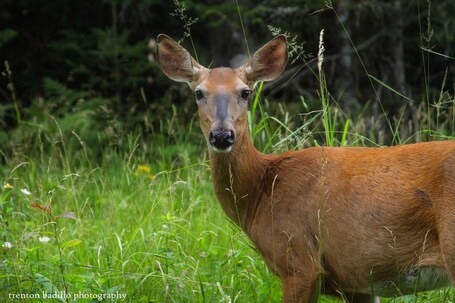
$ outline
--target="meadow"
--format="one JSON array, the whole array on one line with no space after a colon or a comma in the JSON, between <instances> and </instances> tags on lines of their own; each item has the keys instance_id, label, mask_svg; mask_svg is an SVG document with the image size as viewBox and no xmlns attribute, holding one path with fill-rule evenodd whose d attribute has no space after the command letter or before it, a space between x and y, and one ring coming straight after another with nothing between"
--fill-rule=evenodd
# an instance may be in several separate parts
<instances>
[{"instance_id":1,"label":"meadow","mask_svg":"<svg viewBox=\"0 0 455 303\"><path fill-rule=\"evenodd\" d=\"M87 146L75 129L62 130L60 121L51 116L42 118L48 122L36 124L24 120L18 131L11 134L11 140L22 138L13 152L2 151L4 163L1 173L2 185L0 200L1 249L0 300L6 302L281 302L281 283L267 268L261 258L241 231L224 216L212 192L205 141L194 118L189 125L179 124L177 112L172 121L163 121L159 134L144 140L138 132L127 133L122 139L124 149L107 146L101 156L92 157L94 146ZM261 85L251 105L250 117L252 138L260 149L270 152L321 144L349 146L380 145L365 121L376 118L360 116L355 122L348 119L341 109L327 97L320 110L309 112L303 99L293 106L297 113L290 113L284 101L274 105L261 95ZM411 142L417 138L446 139L453 130L455 99L447 92L440 92L444 98L421 107L420 117L436 116L441 123L425 124L430 119L422 119L422 128L407 138L400 137L400 133L409 131L410 124L402 120L392 131L396 145ZM453 302L455 295L451 288L390 300L390 302ZM390 126L384 114L375 125L380 129L373 133L387 132ZM330 297L323 297L320 302L340 302Z\"/></svg>"},{"instance_id":2,"label":"meadow","mask_svg":"<svg viewBox=\"0 0 455 303\"><path fill-rule=\"evenodd\" d=\"M58 131L48 142L37 142L19 163L10 158L2 173L3 182L1 198L2 251L0 297L2 301L43 302L52 294L56 294L55 302L89 302L95 302L96 298L83 298L92 295L105 294L107 302L110 294L126 294L125 302L209 302L250 301L252 296L261 302L265 298L279 298L278 285L242 234L224 218L212 194L207 160L202 146L182 141L170 146L165 142L142 142L131 140L128 153L106 152L97 164L83 156L86 149L76 136L62 137ZM76 154L68 147L73 139L81 148L82 154Z\"/></svg>"}]
</instances>

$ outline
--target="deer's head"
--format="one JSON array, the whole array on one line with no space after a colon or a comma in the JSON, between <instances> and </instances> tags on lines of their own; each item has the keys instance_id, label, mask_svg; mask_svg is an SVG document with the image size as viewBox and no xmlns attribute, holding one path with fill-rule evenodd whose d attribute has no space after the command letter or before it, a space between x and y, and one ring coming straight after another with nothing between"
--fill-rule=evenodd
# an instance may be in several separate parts
<instances>
[{"instance_id":1,"label":"deer's head","mask_svg":"<svg viewBox=\"0 0 455 303\"><path fill-rule=\"evenodd\" d=\"M249 98L257 83L261 81L271 81L278 77L285 68L288 57L286 40L284 36L278 36L260 48L246 64L237 68L216 68L210 69L200 65L183 47L167 36L162 34L157 37L158 44L157 61L163 72L172 80L188 83L194 92L197 102L201 128L207 140L209 148L217 152L230 152L237 139L247 133L247 111Z\"/></svg>"}]
</instances>

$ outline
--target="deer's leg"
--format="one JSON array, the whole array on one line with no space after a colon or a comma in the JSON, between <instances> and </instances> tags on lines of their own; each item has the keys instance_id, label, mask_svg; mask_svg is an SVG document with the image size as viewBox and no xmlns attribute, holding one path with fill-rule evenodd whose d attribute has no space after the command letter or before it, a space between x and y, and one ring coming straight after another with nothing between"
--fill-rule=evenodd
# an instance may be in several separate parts
<instances>
[{"instance_id":1,"label":"deer's leg","mask_svg":"<svg viewBox=\"0 0 455 303\"><path fill-rule=\"evenodd\" d=\"M283 290L283 303L316 303L319 294L318 292L317 285L318 279L313 275L309 275L312 277L307 277L300 275L293 275L291 276L287 276L282 278Z\"/></svg>"},{"instance_id":2,"label":"deer's leg","mask_svg":"<svg viewBox=\"0 0 455 303\"><path fill-rule=\"evenodd\" d=\"M453 286L455 283L455 226L454 222L455 218L455 210L445 210L443 214L441 214L439 226L439 236L441 251L445 268L450 278Z\"/></svg>"},{"instance_id":3,"label":"deer's leg","mask_svg":"<svg viewBox=\"0 0 455 303\"><path fill-rule=\"evenodd\" d=\"M371 295L365 294L346 294L345 296L347 301L350 303L380 303L380 299L379 297L375 297Z\"/></svg>"},{"instance_id":4,"label":"deer's leg","mask_svg":"<svg viewBox=\"0 0 455 303\"><path fill-rule=\"evenodd\" d=\"M445 268L450 278L453 286L455 283L455 208L455 156L453 156L451 160L447 162L448 168L447 176L448 181L444 188L443 199L442 205L440 205L438 210L439 218L438 232L441 251Z\"/></svg>"}]
</instances>

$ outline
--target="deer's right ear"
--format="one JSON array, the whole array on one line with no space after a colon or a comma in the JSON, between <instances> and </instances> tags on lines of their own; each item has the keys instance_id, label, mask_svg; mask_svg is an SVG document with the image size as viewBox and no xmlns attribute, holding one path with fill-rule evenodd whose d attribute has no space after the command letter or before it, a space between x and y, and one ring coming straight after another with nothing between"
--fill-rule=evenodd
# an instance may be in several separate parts
<instances>
[{"instance_id":1,"label":"deer's right ear","mask_svg":"<svg viewBox=\"0 0 455 303\"><path fill-rule=\"evenodd\" d=\"M286 66L288 58L287 45L286 37L283 35L279 35L256 51L248 63L243 66L245 68L247 76L247 80L255 86L259 81L270 81L275 79L282 73Z\"/></svg>"},{"instance_id":2,"label":"deer's right ear","mask_svg":"<svg viewBox=\"0 0 455 303\"><path fill-rule=\"evenodd\" d=\"M166 35L160 34L157 38L157 62L164 74L174 81L185 82L191 85L191 82L197 78L198 73L203 67L194 60L188 52L175 41Z\"/></svg>"}]
</instances>

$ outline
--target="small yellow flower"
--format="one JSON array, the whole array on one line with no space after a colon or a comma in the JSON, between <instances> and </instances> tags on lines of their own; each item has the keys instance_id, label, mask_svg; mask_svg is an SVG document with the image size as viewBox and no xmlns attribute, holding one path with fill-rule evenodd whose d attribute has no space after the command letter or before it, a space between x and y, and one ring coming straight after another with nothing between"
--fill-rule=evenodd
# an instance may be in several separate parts
<instances>
[{"instance_id":1,"label":"small yellow flower","mask_svg":"<svg viewBox=\"0 0 455 303\"><path fill-rule=\"evenodd\" d=\"M6 189L10 189L14 188L11 184L7 183L4 183L4 184L3 188Z\"/></svg>"},{"instance_id":2,"label":"small yellow flower","mask_svg":"<svg viewBox=\"0 0 455 303\"><path fill-rule=\"evenodd\" d=\"M144 173L150 173L151 171L151 167L146 165L139 165L136 171L138 171Z\"/></svg>"},{"instance_id":3,"label":"small yellow flower","mask_svg":"<svg viewBox=\"0 0 455 303\"><path fill-rule=\"evenodd\" d=\"M155 177L154 176L151 171L152 171L151 167L147 165L138 165L138 166L135 171L133 175L137 177L144 176L151 180Z\"/></svg>"}]
</instances>

